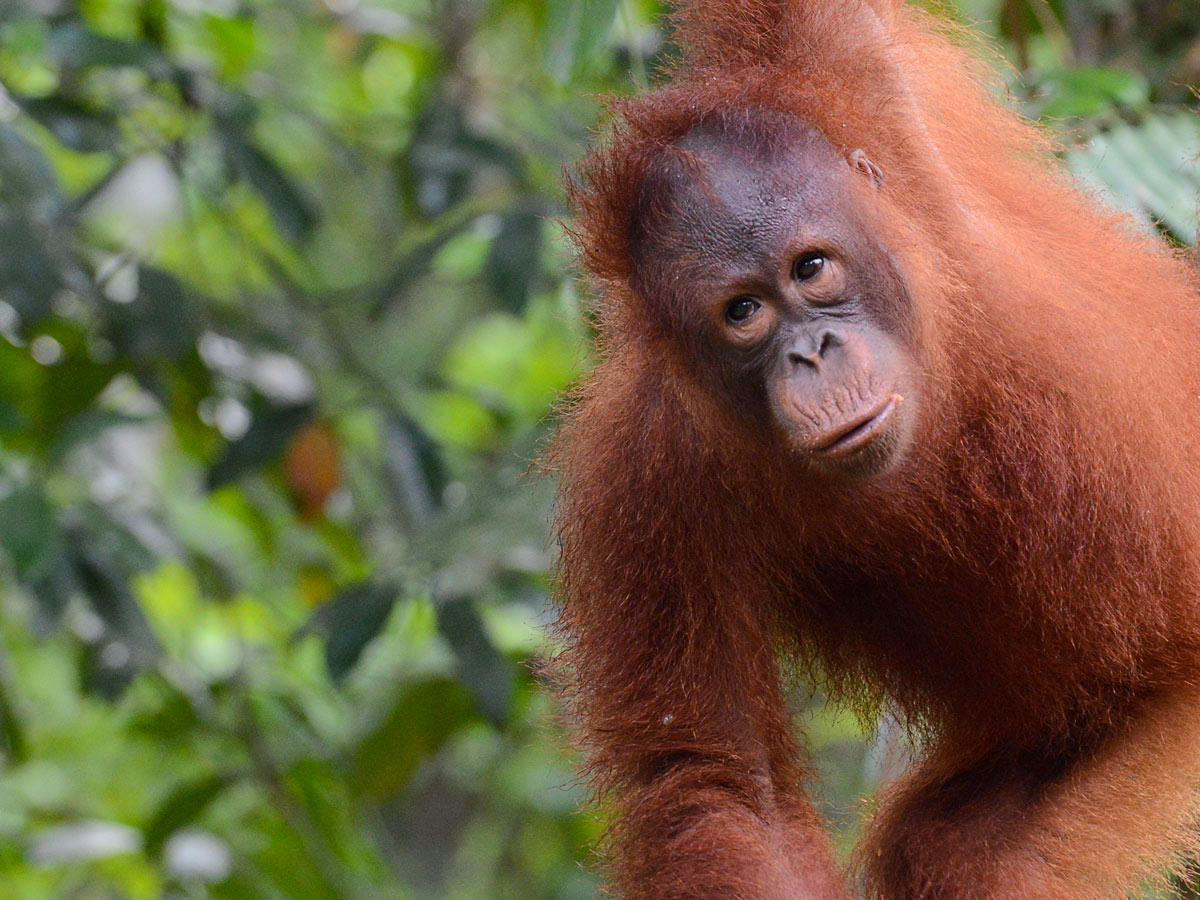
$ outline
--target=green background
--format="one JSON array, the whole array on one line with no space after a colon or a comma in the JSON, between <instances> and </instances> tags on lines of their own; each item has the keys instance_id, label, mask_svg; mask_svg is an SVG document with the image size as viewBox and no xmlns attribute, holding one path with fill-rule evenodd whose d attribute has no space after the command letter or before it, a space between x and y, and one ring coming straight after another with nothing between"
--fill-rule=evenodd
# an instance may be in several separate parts
<instances>
[{"instance_id":1,"label":"green background","mask_svg":"<svg viewBox=\"0 0 1200 900\"><path fill-rule=\"evenodd\" d=\"M588 849L604 826L602 810L584 810L552 702L531 672L548 648L551 480L531 471L553 425L554 400L588 367L589 328L564 232L561 174L594 138L604 95L650 84L673 50L657 3L639 0L0 0L0 898L79 898L582 900L597 895ZM1200 7L1192 0L975 0L943 11L980 24L1013 101L1061 137L1069 166L1093 189L1180 245L1196 241L1200 124L1188 84L1200 84ZM800 692L795 701L827 777L821 799L847 847L872 788L896 766L897 744Z\"/></svg>"}]
</instances>

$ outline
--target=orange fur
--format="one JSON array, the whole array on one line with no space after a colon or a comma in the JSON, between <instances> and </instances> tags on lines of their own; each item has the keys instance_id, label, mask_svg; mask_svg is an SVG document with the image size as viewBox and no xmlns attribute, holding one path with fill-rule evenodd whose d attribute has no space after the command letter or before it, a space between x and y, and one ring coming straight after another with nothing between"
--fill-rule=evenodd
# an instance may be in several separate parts
<instances>
[{"instance_id":1,"label":"orange fur","mask_svg":"<svg viewBox=\"0 0 1200 900\"><path fill-rule=\"evenodd\" d=\"M896 0L690 0L676 14L684 58L665 87L615 104L612 126L573 187L575 235L596 290L601 363L575 396L553 456L563 478L559 510L566 691L597 788L619 811L611 842L615 888L627 898L843 898L845 890L810 802L780 681L778 651L826 674L830 689L863 710L893 703L928 742L927 758L888 795L860 858L871 897L1089 900L1117 896L1191 846L1200 745L1200 278L1182 258L1082 193L1062 172L1044 136L993 98L985 71L941 22ZM801 479L766 439L749 431L696 372L668 320L631 285L630 230L641 173L663 148L716 110L775 109L806 119L846 153L861 147L885 172L880 230L917 303L924 385L916 443L896 471L850 488Z\"/></svg>"}]
</instances>

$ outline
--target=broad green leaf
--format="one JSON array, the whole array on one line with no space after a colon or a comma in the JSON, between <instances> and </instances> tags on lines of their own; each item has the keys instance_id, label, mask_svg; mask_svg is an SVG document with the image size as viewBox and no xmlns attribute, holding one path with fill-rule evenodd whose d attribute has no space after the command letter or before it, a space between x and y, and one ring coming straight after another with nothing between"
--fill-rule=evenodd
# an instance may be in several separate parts
<instances>
[{"instance_id":1,"label":"broad green leaf","mask_svg":"<svg viewBox=\"0 0 1200 900\"><path fill-rule=\"evenodd\" d=\"M177 786L168 793L143 827L145 853L154 857L160 853L165 842L175 831L194 822L209 806L236 779L227 774L215 774Z\"/></svg>"},{"instance_id":2,"label":"broad green leaf","mask_svg":"<svg viewBox=\"0 0 1200 900\"><path fill-rule=\"evenodd\" d=\"M479 451L496 445L498 434L496 416L477 400L456 391L436 391L420 397L420 418L434 439L450 447L459 447Z\"/></svg>"},{"instance_id":3,"label":"broad green leaf","mask_svg":"<svg viewBox=\"0 0 1200 900\"><path fill-rule=\"evenodd\" d=\"M50 202L52 209L58 205L59 186L57 177L50 162L38 148L9 125L0 124L0 199L11 204L19 198L31 201L41 197L43 203Z\"/></svg>"},{"instance_id":4,"label":"broad green leaf","mask_svg":"<svg viewBox=\"0 0 1200 900\"><path fill-rule=\"evenodd\" d=\"M386 421L385 436L389 476L402 496L410 518L418 522L424 521L441 505L442 495L448 480L448 475L439 445L420 424L407 416L389 415Z\"/></svg>"},{"instance_id":5,"label":"broad green leaf","mask_svg":"<svg viewBox=\"0 0 1200 900\"><path fill-rule=\"evenodd\" d=\"M158 269L142 267L137 274L138 293L131 302L108 302L104 308L108 323L109 337L119 354L139 363L148 363L160 360L177 360L193 349L197 338L196 311L194 302L176 276Z\"/></svg>"},{"instance_id":6,"label":"broad green leaf","mask_svg":"<svg viewBox=\"0 0 1200 900\"><path fill-rule=\"evenodd\" d=\"M285 238L294 243L302 241L317 223L317 212L313 203L290 176L239 128L227 125L220 131L229 165L262 197L279 231Z\"/></svg>"},{"instance_id":7,"label":"broad green leaf","mask_svg":"<svg viewBox=\"0 0 1200 900\"><path fill-rule=\"evenodd\" d=\"M1041 108L1040 115L1046 118L1080 118L1100 115L1115 107L1138 108L1149 100L1149 88L1144 79L1134 73L1118 69L1080 67L1055 73L1043 81L1042 88L1049 92L1049 98Z\"/></svg>"},{"instance_id":8,"label":"broad green leaf","mask_svg":"<svg viewBox=\"0 0 1200 900\"><path fill-rule=\"evenodd\" d=\"M386 718L360 743L352 758L348 777L352 790L360 799L377 802L400 795L422 762L438 750L453 733L476 719L470 697L459 683L448 679L437 679L413 685L401 696Z\"/></svg>"},{"instance_id":9,"label":"broad green leaf","mask_svg":"<svg viewBox=\"0 0 1200 900\"><path fill-rule=\"evenodd\" d=\"M398 594L395 588L377 584L363 583L345 589L315 613L305 629L326 635L325 658L330 675L339 681L352 669L367 646L381 631L395 604Z\"/></svg>"},{"instance_id":10,"label":"broad green leaf","mask_svg":"<svg viewBox=\"0 0 1200 900\"><path fill-rule=\"evenodd\" d=\"M483 272L486 283L502 309L517 312L523 308L541 277L539 265L543 241L543 217L536 209L521 207L502 216L499 231L492 242Z\"/></svg>"},{"instance_id":11,"label":"broad green leaf","mask_svg":"<svg viewBox=\"0 0 1200 900\"><path fill-rule=\"evenodd\" d=\"M575 3L557 2L548 3L544 37L546 69L557 81L566 82L570 76L578 73L600 47L610 33L620 0L583 0Z\"/></svg>"},{"instance_id":12,"label":"broad green leaf","mask_svg":"<svg viewBox=\"0 0 1200 900\"><path fill-rule=\"evenodd\" d=\"M1182 242L1191 244L1197 241L1197 220L1200 215L1200 171L1194 162L1200 154L1200 117L1190 111L1170 114L1151 114L1137 124L1121 123L1092 137L1085 146L1068 152L1065 158L1071 170L1117 209L1131 213L1143 221L1156 221Z\"/></svg>"},{"instance_id":13,"label":"broad green leaf","mask_svg":"<svg viewBox=\"0 0 1200 900\"><path fill-rule=\"evenodd\" d=\"M460 680L468 687L485 716L498 726L502 726L508 717L515 692L515 671L512 663L497 650L487 633L474 601L469 598L455 598L439 605L437 610L439 631L454 652Z\"/></svg>"},{"instance_id":14,"label":"broad green leaf","mask_svg":"<svg viewBox=\"0 0 1200 900\"><path fill-rule=\"evenodd\" d=\"M17 488L0 502L0 543L12 561L18 578L24 581L39 576L59 546L60 533L55 510L39 486L35 484L27 484Z\"/></svg>"}]
</instances>

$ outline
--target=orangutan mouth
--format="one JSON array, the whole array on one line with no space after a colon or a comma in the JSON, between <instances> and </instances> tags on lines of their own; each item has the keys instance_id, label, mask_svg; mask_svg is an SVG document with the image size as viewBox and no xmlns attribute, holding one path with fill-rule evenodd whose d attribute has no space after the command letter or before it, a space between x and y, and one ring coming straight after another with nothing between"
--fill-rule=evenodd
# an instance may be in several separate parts
<instances>
[{"instance_id":1,"label":"orangutan mouth","mask_svg":"<svg viewBox=\"0 0 1200 900\"><path fill-rule=\"evenodd\" d=\"M903 396L893 393L884 399L872 409L836 427L818 438L812 446L812 452L826 458L838 458L848 456L862 449L874 441L885 432L892 415L903 401Z\"/></svg>"}]
</instances>

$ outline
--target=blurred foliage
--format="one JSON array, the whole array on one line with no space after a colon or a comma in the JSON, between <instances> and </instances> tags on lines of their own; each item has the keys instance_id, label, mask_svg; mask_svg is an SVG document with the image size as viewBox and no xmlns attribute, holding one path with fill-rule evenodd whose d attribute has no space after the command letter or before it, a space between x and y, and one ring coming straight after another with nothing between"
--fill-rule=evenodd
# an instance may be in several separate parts
<instances>
[{"instance_id":1,"label":"blurred foliage","mask_svg":"<svg viewBox=\"0 0 1200 900\"><path fill-rule=\"evenodd\" d=\"M596 875L582 862L602 825L580 802L552 705L528 664L548 652L541 628L549 614L547 524L552 484L527 474L546 437L552 402L586 367L588 335L561 230L560 171L579 155L601 114L596 95L651 81L669 44L651 0L3 0L0 4L0 838L0 895L16 898L342 898L592 898ZM1099 193L1184 244L1196 239L1200 131L1187 85L1200 82L1200 14L1191 0L964 0L957 13L981 24L1008 59L1012 96L1063 134L1071 167ZM799 700L828 778L824 799L848 842L861 798L894 766L895 740L864 737L852 720Z\"/></svg>"}]
</instances>

